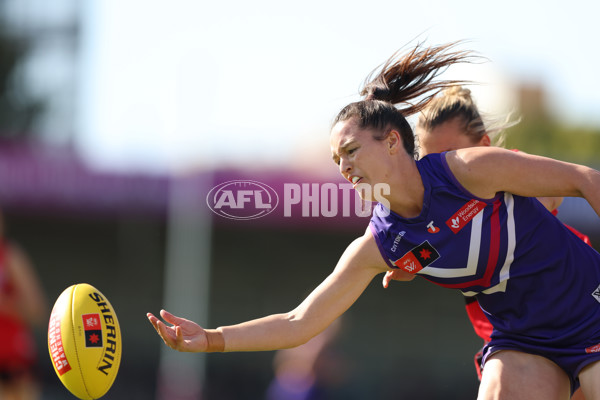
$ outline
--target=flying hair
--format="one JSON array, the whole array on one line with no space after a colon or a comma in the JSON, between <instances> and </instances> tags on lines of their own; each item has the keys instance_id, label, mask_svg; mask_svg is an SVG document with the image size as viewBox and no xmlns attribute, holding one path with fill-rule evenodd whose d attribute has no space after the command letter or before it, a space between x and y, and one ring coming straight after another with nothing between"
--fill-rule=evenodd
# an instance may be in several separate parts
<instances>
[{"instance_id":1,"label":"flying hair","mask_svg":"<svg viewBox=\"0 0 600 400\"><path fill-rule=\"evenodd\" d=\"M423 47L422 43L418 43L415 47L408 51L399 50L395 53L385 62L369 74L360 93L367 100L382 100L396 105L403 104L408 106L399 109L405 117L412 115L420 111L441 91L447 87L464 84L468 82L463 80L434 80L452 64L463 63L470 63L480 57L470 50L454 50L463 41L456 41L448 44L429 47ZM417 99L416 103L412 104L411 101Z\"/></svg>"},{"instance_id":2,"label":"flying hair","mask_svg":"<svg viewBox=\"0 0 600 400\"><path fill-rule=\"evenodd\" d=\"M405 118L424 109L438 93L447 87L467 83L463 80L435 80L438 76L453 64L473 62L477 57L472 51L460 50L455 49L461 40L443 45L426 47L419 43L412 49L406 52L401 49L395 53L385 62L369 74L360 93L365 99L347 105L341 110L333 121L333 125L352 119L361 129L369 128L374 130L373 139L384 140L393 128L400 133L405 150L416 159L414 132Z\"/></svg>"}]
</instances>

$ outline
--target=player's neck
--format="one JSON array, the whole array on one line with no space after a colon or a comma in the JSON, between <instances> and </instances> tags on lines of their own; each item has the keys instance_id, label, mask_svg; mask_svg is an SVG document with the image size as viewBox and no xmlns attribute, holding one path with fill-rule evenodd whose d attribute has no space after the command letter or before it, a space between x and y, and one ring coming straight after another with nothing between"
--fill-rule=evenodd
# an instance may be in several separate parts
<instances>
[{"instance_id":1,"label":"player's neck","mask_svg":"<svg viewBox=\"0 0 600 400\"><path fill-rule=\"evenodd\" d=\"M415 162L413 161L406 168L399 179L395 180L390 186L390 195L388 199L390 203L390 207L392 211L405 218L413 218L419 216L423 208L424 190L424 186L419 172Z\"/></svg>"}]
</instances>

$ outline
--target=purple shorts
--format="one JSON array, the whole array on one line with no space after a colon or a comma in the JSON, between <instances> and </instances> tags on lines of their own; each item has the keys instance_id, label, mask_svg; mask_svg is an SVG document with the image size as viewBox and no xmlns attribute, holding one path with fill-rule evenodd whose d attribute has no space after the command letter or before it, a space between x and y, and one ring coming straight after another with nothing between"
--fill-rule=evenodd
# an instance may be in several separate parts
<instances>
[{"instance_id":1,"label":"purple shorts","mask_svg":"<svg viewBox=\"0 0 600 400\"><path fill-rule=\"evenodd\" d=\"M573 393L579 388L580 384L578 376L582 369L593 362L600 361L600 344L590 346L586 348L580 345L576 346L569 346L555 347L537 343L533 344L505 337L495 338L493 337L491 342L484 347L482 363L483 367L489 357L498 352L504 350L512 350L544 357L552 361L565 371L571 382L571 393Z\"/></svg>"}]
</instances>

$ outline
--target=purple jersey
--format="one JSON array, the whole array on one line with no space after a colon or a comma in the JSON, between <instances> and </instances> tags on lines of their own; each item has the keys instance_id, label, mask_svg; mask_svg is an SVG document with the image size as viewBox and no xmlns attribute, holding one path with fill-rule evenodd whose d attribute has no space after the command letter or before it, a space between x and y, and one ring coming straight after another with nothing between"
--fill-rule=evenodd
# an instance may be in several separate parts
<instances>
[{"instance_id":1,"label":"purple jersey","mask_svg":"<svg viewBox=\"0 0 600 400\"><path fill-rule=\"evenodd\" d=\"M456 179L450 170L443 154L430 154L417 162L425 190L422 213L414 218L403 218L378 204L369 225L384 258L392 268L399 268L422 277L444 287L460 289L465 296L475 296L494 327L492 338L507 335L519 341L539 343L552 347L577 344L591 349L600 342L600 254L577 237L535 199L500 192L492 199L480 199L468 192Z\"/></svg>"}]
</instances>

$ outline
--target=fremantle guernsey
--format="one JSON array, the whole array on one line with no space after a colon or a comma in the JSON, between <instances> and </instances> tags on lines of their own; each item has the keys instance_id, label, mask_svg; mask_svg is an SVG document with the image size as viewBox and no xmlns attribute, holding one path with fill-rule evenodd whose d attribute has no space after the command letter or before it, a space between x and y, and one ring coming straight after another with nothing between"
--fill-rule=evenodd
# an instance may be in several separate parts
<instances>
[{"instance_id":1,"label":"fremantle guernsey","mask_svg":"<svg viewBox=\"0 0 600 400\"><path fill-rule=\"evenodd\" d=\"M425 188L423 207L420 215L414 218L403 218L379 204L375 207L370 227L382 255L390 266L417 275L444 287L458 289L466 296L475 296L494 327L492 338L506 336L520 341L538 343L557 348L566 345L580 345L586 348L600 343L600 254L577 237L535 199L500 192L492 199L481 199L470 194L456 179L450 170L443 154L430 154L418 161L417 165Z\"/></svg>"}]
</instances>

